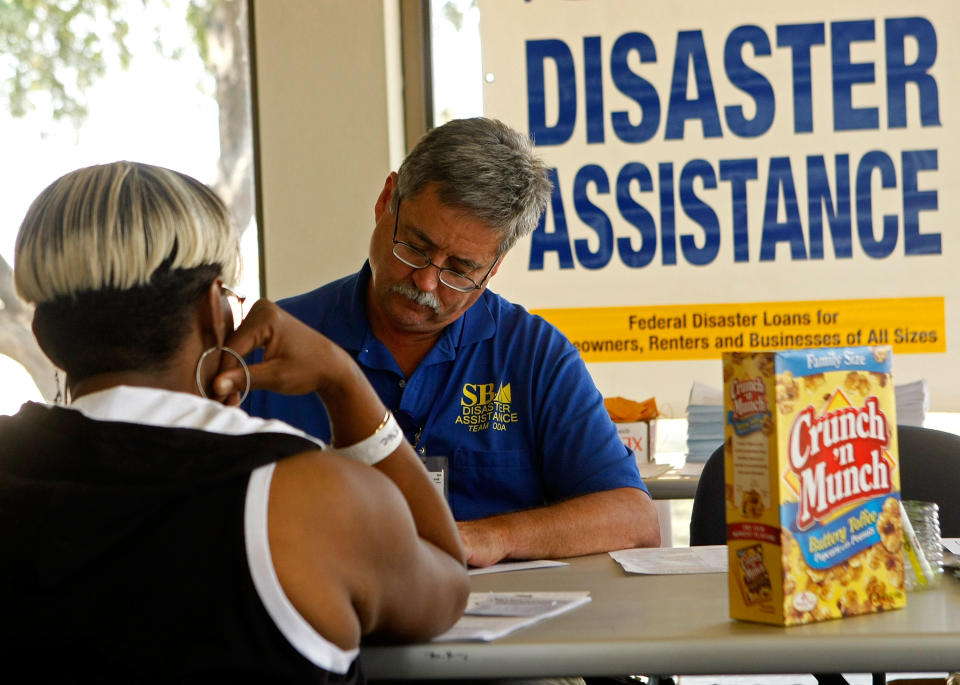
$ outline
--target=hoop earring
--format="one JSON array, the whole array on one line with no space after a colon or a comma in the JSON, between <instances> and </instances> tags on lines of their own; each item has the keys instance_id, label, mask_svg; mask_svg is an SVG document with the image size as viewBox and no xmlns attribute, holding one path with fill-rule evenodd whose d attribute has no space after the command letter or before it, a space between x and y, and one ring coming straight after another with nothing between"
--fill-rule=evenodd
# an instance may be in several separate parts
<instances>
[{"instance_id":1,"label":"hoop earring","mask_svg":"<svg viewBox=\"0 0 960 685\"><path fill-rule=\"evenodd\" d=\"M55 396L53 400L54 404L59 405L65 404L65 392L61 390L60 378L59 371L55 369L55 378L56 392Z\"/></svg>"},{"instance_id":2,"label":"hoop earring","mask_svg":"<svg viewBox=\"0 0 960 685\"><path fill-rule=\"evenodd\" d=\"M197 363L196 372L196 382L198 390L201 396L206 399L208 397L203 387L201 376L201 368L204 361L207 357L215 352L220 351L228 353L237 359L244 371L245 376L246 386L240 398L240 404L244 401L248 395L251 387L251 378L248 366L241 355L231 348L225 346L223 347L213 347L209 348L202 353Z\"/></svg>"},{"instance_id":3,"label":"hoop earring","mask_svg":"<svg viewBox=\"0 0 960 685\"><path fill-rule=\"evenodd\" d=\"M58 369L55 369L55 379L56 393L53 399L53 404L60 406L68 406L71 402L71 396L66 373L64 373L62 388L61 385L61 378Z\"/></svg>"}]
</instances>

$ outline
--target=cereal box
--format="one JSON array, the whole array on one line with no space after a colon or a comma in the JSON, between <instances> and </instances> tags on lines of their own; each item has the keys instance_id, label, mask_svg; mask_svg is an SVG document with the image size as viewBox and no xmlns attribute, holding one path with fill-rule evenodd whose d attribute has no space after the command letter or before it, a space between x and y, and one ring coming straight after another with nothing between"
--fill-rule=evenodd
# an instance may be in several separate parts
<instances>
[{"instance_id":1,"label":"cereal box","mask_svg":"<svg viewBox=\"0 0 960 685\"><path fill-rule=\"evenodd\" d=\"M730 613L733 618L782 625L792 625L902 607L905 603L895 405L890 347L860 347L723 354L725 418L725 487L729 574Z\"/></svg>"}]
</instances>

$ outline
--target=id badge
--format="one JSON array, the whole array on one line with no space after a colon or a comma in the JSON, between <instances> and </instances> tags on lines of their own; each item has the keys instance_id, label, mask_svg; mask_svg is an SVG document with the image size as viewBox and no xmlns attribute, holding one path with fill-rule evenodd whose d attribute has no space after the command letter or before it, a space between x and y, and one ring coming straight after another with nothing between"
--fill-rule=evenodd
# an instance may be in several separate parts
<instances>
[{"instance_id":1,"label":"id badge","mask_svg":"<svg viewBox=\"0 0 960 685\"><path fill-rule=\"evenodd\" d=\"M446 502L448 500L448 464L449 460L447 456L423 456L421 458L429 473L432 482Z\"/></svg>"}]
</instances>

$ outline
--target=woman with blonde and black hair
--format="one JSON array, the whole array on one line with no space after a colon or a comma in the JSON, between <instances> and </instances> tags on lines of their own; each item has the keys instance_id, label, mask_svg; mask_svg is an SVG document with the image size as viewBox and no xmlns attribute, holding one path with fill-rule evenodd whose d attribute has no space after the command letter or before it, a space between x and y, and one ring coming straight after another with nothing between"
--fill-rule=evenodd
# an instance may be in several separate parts
<instances>
[{"instance_id":1,"label":"woman with blonde and black hair","mask_svg":"<svg viewBox=\"0 0 960 685\"><path fill-rule=\"evenodd\" d=\"M66 375L69 406L26 405L14 417L0 417L0 636L6 673L28 669L18 681L219 682L362 682L355 660L361 636L376 631L421 640L449 628L463 609L468 589L462 550L452 516L395 422L346 352L262 299L236 332L227 297L239 267L239 238L220 199L204 185L183 174L146 164L119 162L73 171L54 182L32 203L16 239L15 276L18 292L36 307L33 328L41 347ZM284 423L251 418L235 406L252 387L292 393L318 392L335 425L331 449ZM265 361L247 369L241 358L262 346Z\"/></svg>"}]
</instances>

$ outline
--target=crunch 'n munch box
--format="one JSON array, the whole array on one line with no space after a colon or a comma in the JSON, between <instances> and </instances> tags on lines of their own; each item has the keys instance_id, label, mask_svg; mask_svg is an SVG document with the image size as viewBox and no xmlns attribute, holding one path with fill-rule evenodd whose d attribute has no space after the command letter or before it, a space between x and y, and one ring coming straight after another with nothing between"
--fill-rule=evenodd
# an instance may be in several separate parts
<instances>
[{"instance_id":1,"label":"crunch 'n munch box","mask_svg":"<svg viewBox=\"0 0 960 685\"><path fill-rule=\"evenodd\" d=\"M725 487L729 577L730 614L732 618L782 625L793 625L903 607L906 602L900 516L897 436L890 347L856 347L749 353L735 352L723 354L725 418Z\"/></svg>"}]
</instances>

